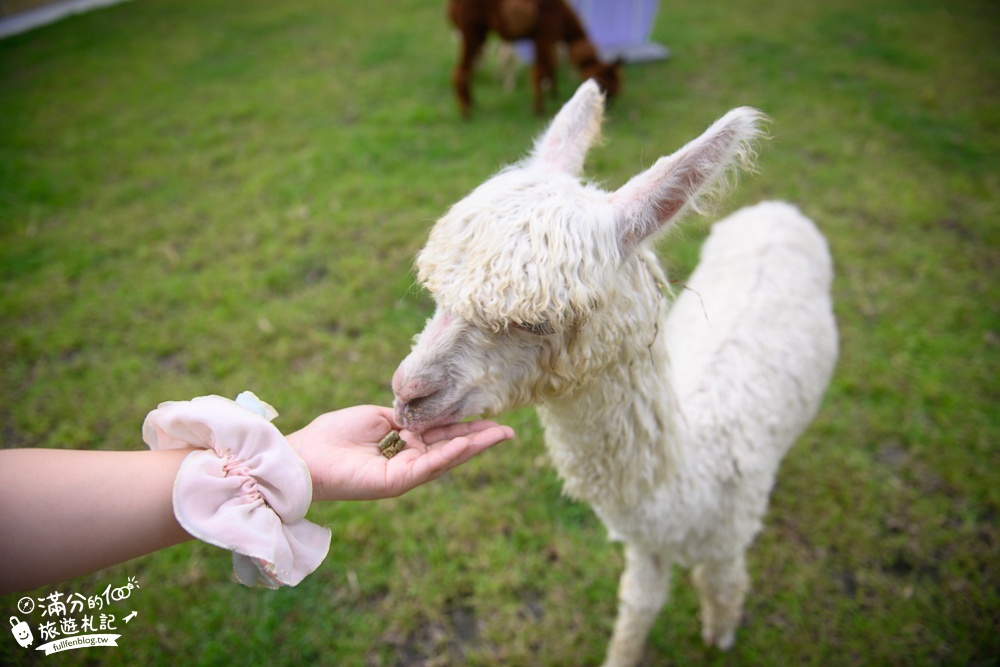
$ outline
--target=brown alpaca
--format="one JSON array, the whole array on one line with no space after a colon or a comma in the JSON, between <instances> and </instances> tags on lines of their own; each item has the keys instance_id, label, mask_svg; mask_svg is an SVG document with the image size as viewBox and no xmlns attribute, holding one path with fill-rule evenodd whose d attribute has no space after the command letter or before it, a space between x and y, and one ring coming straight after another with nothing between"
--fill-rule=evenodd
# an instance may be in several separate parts
<instances>
[{"instance_id":1,"label":"brown alpaca","mask_svg":"<svg viewBox=\"0 0 1000 667\"><path fill-rule=\"evenodd\" d=\"M462 40L460 58L453 74L453 81L462 117L468 117L472 101L469 84L473 68L490 32L495 32L506 42L531 38L535 47L535 60L533 68L534 105L536 114L544 114L544 89L547 85L555 95L556 89L555 73L557 60L556 46L561 42L566 44L569 58L584 79L594 78L609 99L617 95L620 87L620 60L610 64L600 62L595 48L588 38L582 24L572 8L563 0L449 0L449 17L454 26L461 32Z\"/></svg>"}]
</instances>

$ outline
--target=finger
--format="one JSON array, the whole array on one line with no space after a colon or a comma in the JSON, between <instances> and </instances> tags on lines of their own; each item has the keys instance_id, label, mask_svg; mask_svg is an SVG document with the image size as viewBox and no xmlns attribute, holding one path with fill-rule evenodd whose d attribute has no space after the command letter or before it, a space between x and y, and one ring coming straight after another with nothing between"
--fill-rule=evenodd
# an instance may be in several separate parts
<instances>
[{"instance_id":1,"label":"finger","mask_svg":"<svg viewBox=\"0 0 1000 667\"><path fill-rule=\"evenodd\" d=\"M453 439L457 437L463 437L500 425L492 421L480 420L469 422L459 422L433 428L419 435L425 443L430 444Z\"/></svg>"},{"instance_id":2,"label":"finger","mask_svg":"<svg viewBox=\"0 0 1000 667\"><path fill-rule=\"evenodd\" d=\"M487 449L506 440L512 439L516 433L508 426L495 425L473 434L468 438L469 442L450 463L450 468L466 462Z\"/></svg>"},{"instance_id":3,"label":"finger","mask_svg":"<svg viewBox=\"0 0 1000 667\"><path fill-rule=\"evenodd\" d=\"M400 430L399 426L395 424L393 417L394 417L394 410L390 407L375 405L366 406L375 414L383 419L388 427L387 431L390 430Z\"/></svg>"},{"instance_id":4,"label":"finger","mask_svg":"<svg viewBox=\"0 0 1000 667\"><path fill-rule=\"evenodd\" d=\"M392 458L387 464L386 474L395 479L388 485L394 488L394 494L402 494L416 487L439 477L452 468L464 463L495 444L514 437L514 429L489 422L474 423L469 436L460 436L438 442L432 447L428 446L422 451L408 447Z\"/></svg>"},{"instance_id":5,"label":"finger","mask_svg":"<svg viewBox=\"0 0 1000 667\"><path fill-rule=\"evenodd\" d=\"M488 443L487 446L491 446L505 440L513 439L516 435L514 429L510 426L494 424L472 435L472 438L475 443Z\"/></svg>"},{"instance_id":6,"label":"finger","mask_svg":"<svg viewBox=\"0 0 1000 667\"><path fill-rule=\"evenodd\" d=\"M440 473L464 463L489 448L503 441L514 437L514 430L507 426L493 425L479 431L474 432L469 436L460 436L436 445L428 450L427 454L423 457L430 468Z\"/></svg>"},{"instance_id":7,"label":"finger","mask_svg":"<svg viewBox=\"0 0 1000 667\"><path fill-rule=\"evenodd\" d=\"M410 470L410 483L412 488L437 478L452 468L468 460L482 449L474 447L470 440L464 437L460 437L451 440L440 446L429 450L417 459L413 461Z\"/></svg>"},{"instance_id":8,"label":"finger","mask_svg":"<svg viewBox=\"0 0 1000 667\"><path fill-rule=\"evenodd\" d=\"M394 412L391 408L375 405L365 406L374 418L371 422L371 425L374 430L370 431L372 440L378 441L385 437L391 431L400 431L401 427L395 424L393 417Z\"/></svg>"}]
</instances>

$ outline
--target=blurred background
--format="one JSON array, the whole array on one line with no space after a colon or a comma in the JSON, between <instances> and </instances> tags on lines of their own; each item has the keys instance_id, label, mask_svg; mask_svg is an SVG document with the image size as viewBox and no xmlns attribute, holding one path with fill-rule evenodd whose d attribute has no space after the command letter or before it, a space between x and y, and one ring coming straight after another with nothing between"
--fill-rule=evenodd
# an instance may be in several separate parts
<instances>
[{"instance_id":1,"label":"blurred background","mask_svg":"<svg viewBox=\"0 0 1000 667\"><path fill-rule=\"evenodd\" d=\"M528 72L520 63L508 91L492 40L474 77L472 117L461 121L449 80L459 48L440 1L392 0L383 3L132 0L0 39L0 430L3 446L141 450L140 425L160 401L252 390L279 409L278 427L289 433L322 412L359 403L391 403L390 377L434 306L414 282L412 262L435 218L503 165L522 158L548 118L534 115ZM755 105L774 119L755 174L744 178L718 214L767 198L794 201L828 236L836 263L835 299L842 340L839 366L819 417L783 463L765 528L748 559L754 585L734 649L727 655L702 647L688 577L678 572L672 600L652 630L644 665L994 665L1000 652L1000 387L1000 45L1000 5L990 0L877 0L663 3L655 7L643 42L669 48L669 57L625 64L623 89L607 115L605 142L588 157L587 176L611 189L691 139L732 106ZM47 658L0 638L0 664L133 664L599 665L610 633L622 557L588 507L563 499L532 410L503 415L519 437L399 500L314 505L309 518L333 528L332 552L322 567L294 590L248 590L229 582L230 554L193 542L27 595L36 599L58 592L92 595L136 577L133 618L115 648L86 648ZM670 276L681 282L691 272L710 220L692 219L659 246ZM564 61L548 116L572 94L580 78ZM0 7L3 22L31 8L5 0ZM17 594L0 597L2 615L18 615Z\"/></svg>"}]
</instances>

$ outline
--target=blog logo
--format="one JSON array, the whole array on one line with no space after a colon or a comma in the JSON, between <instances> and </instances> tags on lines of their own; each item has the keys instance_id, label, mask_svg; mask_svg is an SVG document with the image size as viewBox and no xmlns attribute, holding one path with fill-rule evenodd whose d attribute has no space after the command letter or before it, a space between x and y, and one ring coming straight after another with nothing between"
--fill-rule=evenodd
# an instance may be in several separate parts
<instances>
[{"instance_id":1,"label":"blog logo","mask_svg":"<svg viewBox=\"0 0 1000 667\"><path fill-rule=\"evenodd\" d=\"M31 645L34 641L31 629L27 623L14 616L10 616L10 622L12 629L12 634L20 646L25 648Z\"/></svg>"},{"instance_id":2,"label":"blog logo","mask_svg":"<svg viewBox=\"0 0 1000 667\"><path fill-rule=\"evenodd\" d=\"M46 596L37 598L23 597L17 603L18 615L9 616L10 631L18 645L28 650L38 637L42 644L33 648L47 655L73 649L95 647L116 647L124 626L138 617L139 612L134 609L132 595L141 588L135 577L129 577L122 587L109 585L102 591L86 595L80 592L54 591Z\"/></svg>"}]
</instances>

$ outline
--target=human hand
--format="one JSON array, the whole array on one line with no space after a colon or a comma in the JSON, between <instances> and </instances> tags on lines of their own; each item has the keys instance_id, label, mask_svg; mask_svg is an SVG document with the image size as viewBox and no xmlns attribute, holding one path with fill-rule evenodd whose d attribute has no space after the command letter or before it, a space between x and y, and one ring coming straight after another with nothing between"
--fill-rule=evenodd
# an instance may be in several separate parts
<instances>
[{"instance_id":1,"label":"human hand","mask_svg":"<svg viewBox=\"0 0 1000 667\"><path fill-rule=\"evenodd\" d=\"M389 460L378 451L377 443L391 430L400 428L393 422L393 410L386 407L363 405L343 409L321 415L304 428L287 436L287 440L305 461L313 478L313 500L369 500L399 496L415 487L432 480L495 444L514 437L513 429L488 421L462 422L432 429L422 434L404 430L399 433L407 446Z\"/></svg>"}]
</instances>

